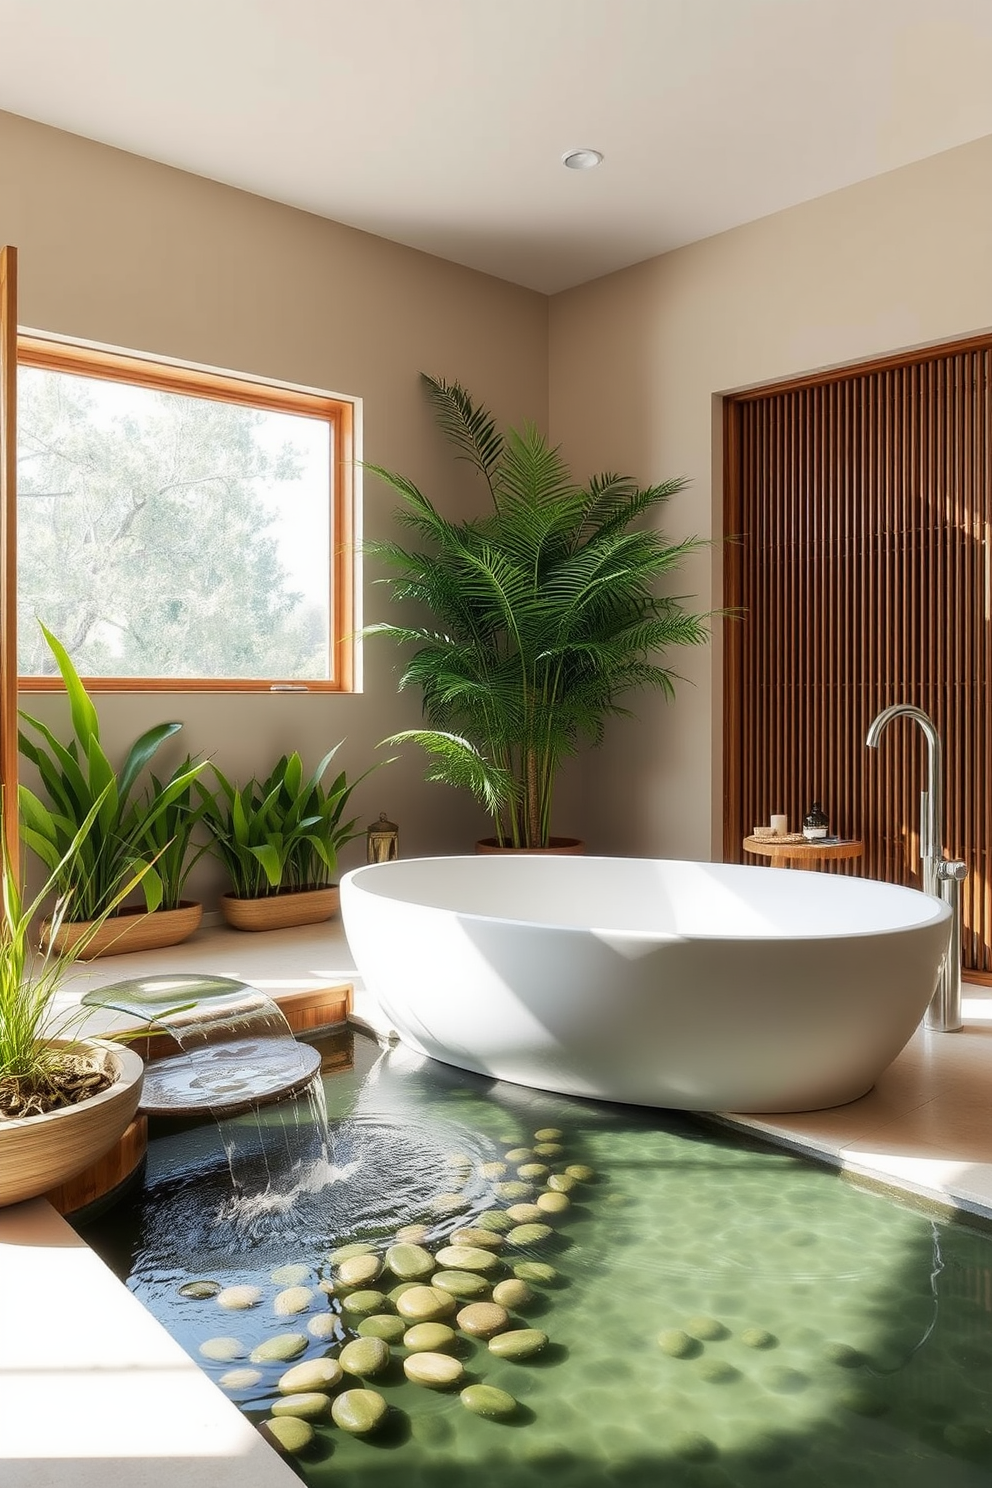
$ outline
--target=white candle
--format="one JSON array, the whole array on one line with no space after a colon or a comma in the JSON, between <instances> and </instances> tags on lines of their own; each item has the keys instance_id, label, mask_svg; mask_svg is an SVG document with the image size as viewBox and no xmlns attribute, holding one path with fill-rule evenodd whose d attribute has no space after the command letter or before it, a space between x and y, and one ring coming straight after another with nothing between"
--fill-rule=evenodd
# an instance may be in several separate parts
<instances>
[{"instance_id":1,"label":"white candle","mask_svg":"<svg viewBox=\"0 0 992 1488\"><path fill-rule=\"evenodd\" d=\"M770 817L770 824L772 829L776 835L783 836L788 835L788 817L784 814L772 814Z\"/></svg>"}]
</instances>

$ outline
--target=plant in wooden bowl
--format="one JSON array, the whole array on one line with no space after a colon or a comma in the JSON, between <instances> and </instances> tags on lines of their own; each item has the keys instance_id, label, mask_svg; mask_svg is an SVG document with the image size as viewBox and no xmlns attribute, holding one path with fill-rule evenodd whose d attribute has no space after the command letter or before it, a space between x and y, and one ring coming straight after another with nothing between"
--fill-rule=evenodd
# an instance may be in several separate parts
<instances>
[{"instance_id":1,"label":"plant in wooden bowl","mask_svg":"<svg viewBox=\"0 0 992 1488\"><path fill-rule=\"evenodd\" d=\"M42 929L57 952L79 943L84 959L174 944L190 935L200 922L202 905L182 902L174 891L185 883L184 862L194 815L189 789L205 765L187 760L163 783L154 776L142 795L137 782L161 745L183 727L179 722L163 722L146 731L132 745L119 772L114 769L102 747L97 711L63 645L42 625L66 689L74 737L64 745L42 721L22 713L23 724L38 738L20 732L20 752L37 768L48 804L23 784L18 790L23 842L43 862L63 906L63 916ZM123 884L140 884L145 907L122 905L120 891ZM99 798L101 804L85 834L78 831ZM96 920L101 921L97 934L89 931Z\"/></svg>"},{"instance_id":2,"label":"plant in wooden bowl","mask_svg":"<svg viewBox=\"0 0 992 1488\"><path fill-rule=\"evenodd\" d=\"M338 849L361 833L355 819L342 820L351 792L380 762L350 784L342 770L326 789L322 780L340 744L327 753L312 774L306 777L299 752L283 755L263 781L253 778L241 787L229 781L215 764L211 767L218 786L212 793L201 780L196 783L203 805L203 823L212 837L211 850L225 866L233 888L221 897L221 910L228 923L238 929L256 931L315 923L331 918L340 905L336 876Z\"/></svg>"},{"instance_id":3,"label":"plant in wooden bowl","mask_svg":"<svg viewBox=\"0 0 992 1488\"><path fill-rule=\"evenodd\" d=\"M568 850L551 836L553 795L561 766L584 742L600 743L609 716L629 716L624 699L633 690L650 687L672 696L676 675L663 662L669 648L706 641L705 619L659 588L699 544L694 538L671 544L652 523L660 507L686 484L680 478L641 488L631 477L602 473L581 486L570 474L560 455L532 425L500 434L490 413L459 385L425 376L423 380L439 424L460 457L474 467L491 504L482 516L448 521L410 480L380 467L367 465L402 497L396 519L412 533L415 545L370 540L365 547L393 571L384 581L397 601L412 602L428 618L422 623L374 623L364 633L386 635L412 650L398 685L420 688L427 727L399 733L386 742L416 740L430 755L427 778L470 789L492 817L496 834L489 846L514 850Z\"/></svg>"},{"instance_id":4,"label":"plant in wooden bowl","mask_svg":"<svg viewBox=\"0 0 992 1488\"><path fill-rule=\"evenodd\" d=\"M113 1147L132 1121L139 1103L144 1066L139 1056L116 1041L73 1036L79 1013L55 1016L55 1001L66 974L121 901L149 870L147 865L125 883L68 950L33 953L30 940L32 923L44 900L57 889L61 873L78 854L110 794L106 787L95 799L70 840L67 851L32 902L26 906L4 843L0 900L0 1206L40 1195L83 1171ZM67 904L58 900L49 945L58 940L58 926Z\"/></svg>"}]
</instances>

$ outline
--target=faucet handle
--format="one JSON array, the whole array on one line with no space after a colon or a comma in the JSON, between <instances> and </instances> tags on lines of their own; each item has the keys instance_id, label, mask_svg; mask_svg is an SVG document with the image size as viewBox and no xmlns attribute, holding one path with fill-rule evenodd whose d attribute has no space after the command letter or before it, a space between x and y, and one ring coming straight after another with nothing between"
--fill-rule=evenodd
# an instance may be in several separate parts
<instances>
[{"instance_id":1,"label":"faucet handle","mask_svg":"<svg viewBox=\"0 0 992 1488\"><path fill-rule=\"evenodd\" d=\"M939 880L945 881L964 882L969 872L967 864L960 860L942 860L937 864L937 876Z\"/></svg>"}]
</instances>

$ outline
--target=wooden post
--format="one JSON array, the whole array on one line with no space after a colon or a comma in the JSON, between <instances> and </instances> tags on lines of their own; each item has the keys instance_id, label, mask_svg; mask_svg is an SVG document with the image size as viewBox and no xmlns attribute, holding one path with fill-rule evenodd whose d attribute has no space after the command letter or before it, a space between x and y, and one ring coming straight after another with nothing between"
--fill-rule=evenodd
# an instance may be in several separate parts
<instances>
[{"instance_id":1,"label":"wooden post","mask_svg":"<svg viewBox=\"0 0 992 1488\"><path fill-rule=\"evenodd\" d=\"M2 789L2 832L15 880L19 880L18 776L17 557L16 528L16 381L17 353L17 251L11 246L0 247L0 785Z\"/></svg>"}]
</instances>

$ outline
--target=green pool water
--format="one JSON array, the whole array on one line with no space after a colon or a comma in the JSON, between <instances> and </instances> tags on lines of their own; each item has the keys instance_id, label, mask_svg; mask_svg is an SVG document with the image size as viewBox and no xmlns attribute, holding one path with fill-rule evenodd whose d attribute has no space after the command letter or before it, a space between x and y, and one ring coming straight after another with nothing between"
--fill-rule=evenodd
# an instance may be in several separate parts
<instances>
[{"instance_id":1,"label":"green pool water","mask_svg":"<svg viewBox=\"0 0 992 1488\"><path fill-rule=\"evenodd\" d=\"M672 1113L584 1102L491 1082L349 1035L324 1044L329 1141L326 1160L305 1101L218 1123L157 1126L143 1188L82 1229L87 1238L215 1381L249 1368L258 1379L222 1386L255 1423L269 1420L281 1375L299 1361L337 1356L359 1327L328 1254L349 1244L364 1244L381 1257L401 1227L419 1225L431 1254L449 1244L453 1230L501 1223L484 1216L536 1198L570 1166L593 1170L567 1192L570 1208L545 1215L551 1234L498 1249L483 1287L539 1262L556 1274L531 1284L532 1305L511 1313L510 1326L544 1331L548 1346L519 1363L493 1355L486 1343L460 1333L453 1350L465 1377L446 1391L411 1383L402 1371L407 1349L394 1343L383 1374L344 1383L376 1390L389 1405L381 1428L362 1439L317 1419L313 1444L290 1460L307 1483L345 1488L549 1488L664 1488L668 1485L948 1488L992 1484L992 1242L987 1232L857 1187L832 1171L693 1118ZM462 1403L459 1389L474 1381L499 1387L519 1403L506 1421L476 1417ZM560 1129L560 1151L536 1156L550 1171L520 1180L506 1152L535 1146L535 1132ZM192 1281L256 1288L257 1303L237 1310L179 1292ZM252 1364L248 1356L269 1338L299 1334L291 1361ZM216 1338L234 1339L229 1360L211 1360L200 1349ZM279 1315L276 1299L292 1285L301 1311ZM362 1286L390 1293L397 1279L386 1276ZM499 1188L505 1182L531 1182L525 1196Z\"/></svg>"}]
</instances>

